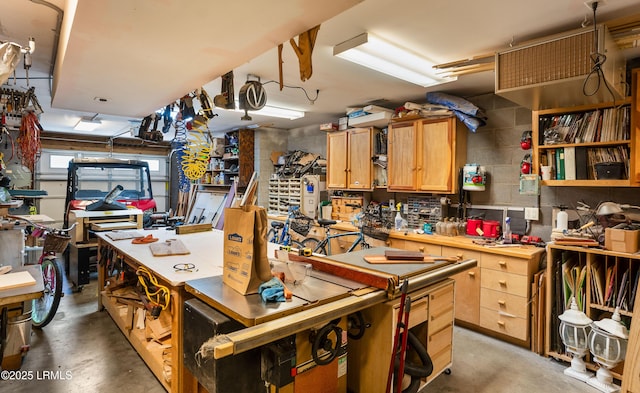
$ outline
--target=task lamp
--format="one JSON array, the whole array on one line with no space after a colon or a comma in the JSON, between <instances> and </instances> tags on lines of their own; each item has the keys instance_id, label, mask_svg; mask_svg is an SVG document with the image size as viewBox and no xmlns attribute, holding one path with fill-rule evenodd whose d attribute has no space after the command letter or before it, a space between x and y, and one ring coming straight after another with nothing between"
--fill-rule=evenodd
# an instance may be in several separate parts
<instances>
[{"instance_id":1,"label":"task lamp","mask_svg":"<svg viewBox=\"0 0 640 393\"><path fill-rule=\"evenodd\" d=\"M627 204L620 204L613 202L603 202L597 207L596 215L601 216L615 214L620 214L627 210L632 209L636 209L640 210L640 206L631 205Z\"/></svg>"},{"instance_id":2,"label":"task lamp","mask_svg":"<svg viewBox=\"0 0 640 393\"><path fill-rule=\"evenodd\" d=\"M572 355L571 366L564 370L564 374L585 382L590 378L593 377L593 373L587 371L583 357L589 352L588 339L591 328L590 326L593 321L583 312L579 310L574 297L572 297L570 307L557 317L561 320L559 330L562 341L565 346L568 353Z\"/></svg>"},{"instance_id":3,"label":"task lamp","mask_svg":"<svg viewBox=\"0 0 640 393\"><path fill-rule=\"evenodd\" d=\"M605 393L612 393L620 391L620 386L613 383L613 377L610 370L623 360L626 354L628 335L628 330L621 322L619 308L616 308L611 318L606 318L592 323L592 328L588 337L589 347L593 356L593 360L600 366L596 372L596 376L587 380L588 384Z\"/></svg>"}]
</instances>

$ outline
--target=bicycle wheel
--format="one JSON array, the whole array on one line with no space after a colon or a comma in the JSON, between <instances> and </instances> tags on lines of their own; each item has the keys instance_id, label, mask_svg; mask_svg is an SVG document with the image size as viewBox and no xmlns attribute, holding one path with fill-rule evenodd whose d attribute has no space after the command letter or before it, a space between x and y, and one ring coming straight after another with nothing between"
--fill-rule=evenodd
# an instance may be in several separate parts
<instances>
[{"instance_id":1,"label":"bicycle wheel","mask_svg":"<svg viewBox=\"0 0 640 393\"><path fill-rule=\"evenodd\" d=\"M325 246L323 245L320 246L320 242L318 239L312 238L307 238L302 241L303 248L310 248L315 253L326 255L327 255L327 252Z\"/></svg>"},{"instance_id":2,"label":"bicycle wheel","mask_svg":"<svg viewBox=\"0 0 640 393\"><path fill-rule=\"evenodd\" d=\"M56 258L44 258L41 265L43 277L44 291L42 298L32 300L32 325L37 328L41 328L47 325L54 317L58 307L62 293L62 274Z\"/></svg>"},{"instance_id":3,"label":"bicycle wheel","mask_svg":"<svg viewBox=\"0 0 640 393\"><path fill-rule=\"evenodd\" d=\"M277 243L277 234L278 232L274 229L273 228L269 230L267 234L267 241L273 243Z\"/></svg>"}]
</instances>

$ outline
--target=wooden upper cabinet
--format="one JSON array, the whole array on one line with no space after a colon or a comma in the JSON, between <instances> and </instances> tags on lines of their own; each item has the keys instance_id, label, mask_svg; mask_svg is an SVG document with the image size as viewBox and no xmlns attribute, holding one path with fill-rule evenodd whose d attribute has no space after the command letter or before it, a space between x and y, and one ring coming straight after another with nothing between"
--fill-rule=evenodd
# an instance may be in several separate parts
<instances>
[{"instance_id":1,"label":"wooden upper cabinet","mask_svg":"<svg viewBox=\"0 0 640 393\"><path fill-rule=\"evenodd\" d=\"M416 156L417 132L417 122L401 123L390 126L388 130L388 189L400 191L414 191L416 188L416 178L417 160Z\"/></svg>"},{"instance_id":2,"label":"wooden upper cabinet","mask_svg":"<svg viewBox=\"0 0 640 393\"><path fill-rule=\"evenodd\" d=\"M348 131L341 131L339 132L332 132L327 134L327 155L328 159L327 178L327 188L347 188L347 149Z\"/></svg>"},{"instance_id":3,"label":"wooden upper cabinet","mask_svg":"<svg viewBox=\"0 0 640 393\"><path fill-rule=\"evenodd\" d=\"M356 128L343 131L329 133L327 137L327 155L328 159L327 180L327 188L368 190L373 188L372 181L372 169L373 128Z\"/></svg>"},{"instance_id":4,"label":"wooden upper cabinet","mask_svg":"<svg viewBox=\"0 0 640 393\"><path fill-rule=\"evenodd\" d=\"M429 192L449 194L457 192L457 179L458 169L464 165L466 157L466 137L465 128L453 117L439 119L422 119L411 122L393 124L389 127L388 144L389 161L388 166L388 189L392 191L412 191Z\"/></svg>"}]
</instances>

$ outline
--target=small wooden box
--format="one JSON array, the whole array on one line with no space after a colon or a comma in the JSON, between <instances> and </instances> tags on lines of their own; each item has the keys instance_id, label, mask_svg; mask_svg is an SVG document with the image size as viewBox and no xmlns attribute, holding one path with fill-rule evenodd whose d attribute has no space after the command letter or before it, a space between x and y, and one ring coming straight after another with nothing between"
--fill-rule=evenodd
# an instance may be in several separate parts
<instances>
[{"instance_id":1,"label":"small wooden box","mask_svg":"<svg viewBox=\"0 0 640 393\"><path fill-rule=\"evenodd\" d=\"M349 221L354 214L361 212L363 203L363 197L331 197L332 207L332 219L337 220Z\"/></svg>"},{"instance_id":2,"label":"small wooden box","mask_svg":"<svg viewBox=\"0 0 640 393\"><path fill-rule=\"evenodd\" d=\"M618 252L633 253L639 250L640 230L631 230L607 228L605 230L605 249Z\"/></svg>"}]
</instances>

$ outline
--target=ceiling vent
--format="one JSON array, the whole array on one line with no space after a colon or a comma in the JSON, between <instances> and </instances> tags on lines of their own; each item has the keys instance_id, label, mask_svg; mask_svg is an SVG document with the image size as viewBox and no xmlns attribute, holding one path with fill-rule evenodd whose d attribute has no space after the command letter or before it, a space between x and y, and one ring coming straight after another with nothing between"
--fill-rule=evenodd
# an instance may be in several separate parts
<instances>
[{"instance_id":1,"label":"ceiling vent","mask_svg":"<svg viewBox=\"0 0 640 393\"><path fill-rule=\"evenodd\" d=\"M526 44L496 53L496 71L495 90L497 94L533 110L591 104L612 101L625 97L625 61L621 53L604 25L598 25L596 29L587 28L552 36L542 40ZM607 56L601 67L602 73L599 86L591 55L594 51L594 38L597 43L598 53ZM585 80L589 75L589 81L585 86ZM605 80L611 91L605 85Z\"/></svg>"}]
</instances>

